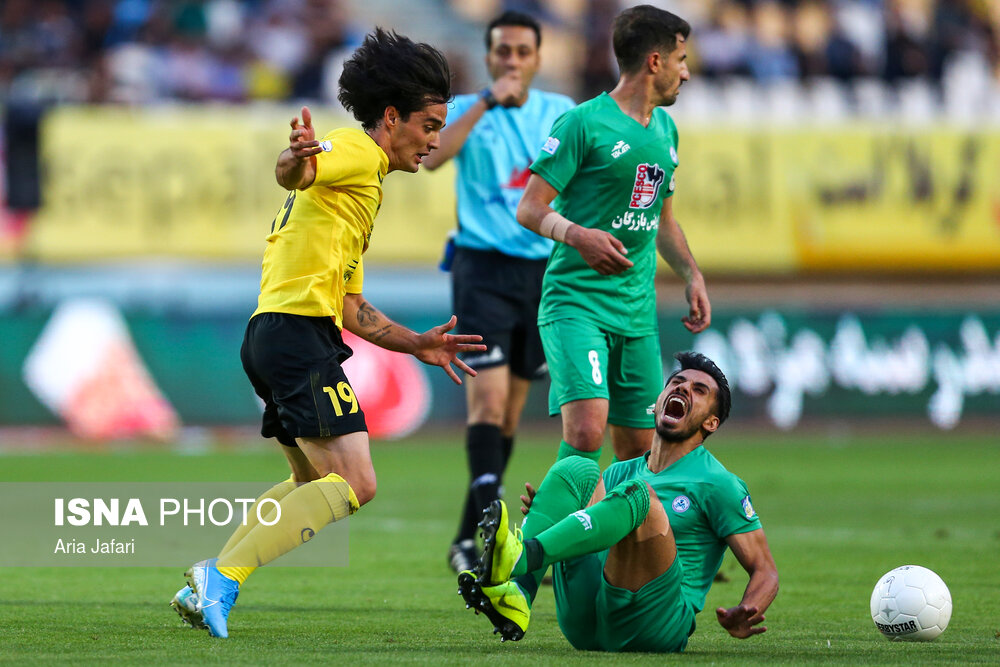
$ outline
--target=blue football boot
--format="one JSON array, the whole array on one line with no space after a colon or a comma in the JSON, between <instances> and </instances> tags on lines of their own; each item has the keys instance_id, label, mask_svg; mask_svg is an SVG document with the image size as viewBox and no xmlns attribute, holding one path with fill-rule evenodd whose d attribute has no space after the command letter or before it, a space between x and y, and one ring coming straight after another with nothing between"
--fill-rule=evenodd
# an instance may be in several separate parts
<instances>
[{"instance_id":1,"label":"blue football boot","mask_svg":"<svg viewBox=\"0 0 1000 667\"><path fill-rule=\"evenodd\" d=\"M228 637L227 621L229 613L239 594L239 583L223 575L216 567L218 559L213 558L199 562L192 566L190 584L198 598L198 608L211 636L222 638Z\"/></svg>"}]
</instances>

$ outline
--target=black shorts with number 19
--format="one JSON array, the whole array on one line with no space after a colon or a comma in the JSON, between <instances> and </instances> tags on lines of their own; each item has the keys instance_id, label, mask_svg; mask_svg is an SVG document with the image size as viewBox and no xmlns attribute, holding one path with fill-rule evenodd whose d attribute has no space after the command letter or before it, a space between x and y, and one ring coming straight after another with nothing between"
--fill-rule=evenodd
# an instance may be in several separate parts
<instances>
[{"instance_id":1,"label":"black shorts with number 19","mask_svg":"<svg viewBox=\"0 0 1000 667\"><path fill-rule=\"evenodd\" d=\"M341 364L352 355L352 350L344 343L338 328L331 317L310 317L290 314L265 312L255 315L248 324L241 350L242 364L257 394L265 403L261 433L265 437L273 437L286 446L296 446L295 437L329 437L367 430L364 414Z\"/></svg>"}]
</instances>

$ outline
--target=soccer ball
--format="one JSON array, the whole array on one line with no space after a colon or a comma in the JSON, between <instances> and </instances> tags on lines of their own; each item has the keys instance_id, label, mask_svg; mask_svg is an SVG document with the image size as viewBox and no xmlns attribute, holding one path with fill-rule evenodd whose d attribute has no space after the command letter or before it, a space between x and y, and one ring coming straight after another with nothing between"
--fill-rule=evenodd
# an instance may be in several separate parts
<instances>
[{"instance_id":1,"label":"soccer ball","mask_svg":"<svg viewBox=\"0 0 1000 667\"><path fill-rule=\"evenodd\" d=\"M872 593L870 604L872 618L880 633L893 640L914 641L931 641L946 629L952 613L952 599L947 586L937 574L926 568L914 565L905 565L889 571L879 579Z\"/></svg>"}]
</instances>

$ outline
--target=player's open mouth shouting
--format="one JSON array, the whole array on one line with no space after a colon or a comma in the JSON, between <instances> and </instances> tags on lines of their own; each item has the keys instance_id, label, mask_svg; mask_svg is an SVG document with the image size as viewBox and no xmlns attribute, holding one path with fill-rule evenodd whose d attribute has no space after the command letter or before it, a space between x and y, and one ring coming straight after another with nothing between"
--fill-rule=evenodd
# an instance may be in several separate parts
<instances>
[{"instance_id":1,"label":"player's open mouth shouting","mask_svg":"<svg viewBox=\"0 0 1000 667\"><path fill-rule=\"evenodd\" d=\"M688 412L690 403L688 398L682 392L674 392L668 396L664 402L663 408L661 414L661 423L667 426L677 426L684 418Z\"/></svg>"}]
</instances>

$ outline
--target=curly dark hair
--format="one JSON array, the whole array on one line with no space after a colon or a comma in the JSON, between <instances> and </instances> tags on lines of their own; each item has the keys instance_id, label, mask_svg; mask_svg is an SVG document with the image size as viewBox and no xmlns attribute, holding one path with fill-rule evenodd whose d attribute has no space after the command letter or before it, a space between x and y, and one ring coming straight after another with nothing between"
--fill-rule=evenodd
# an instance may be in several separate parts
<instances>
[{"instance_id":1,"label":"curly dark hair","mask_svg":"<svg viewBox=\"0 0 1000 667\"><path fill-rule=\"evenodd\" d=\"M613 50L621 72L632 73L638 71L650 51L661 50L664 54L673 52L677 45L676 35L681 34L686 40L690 33L690 25L683 19L667 11L648 5L639 5L623 11L615 18L613 26Z\"/></svg>"},{"instance_id":2,"label":"curly dark hair","mask_svg":"<svg viewBox=\"0 0 1000 667\"><path fill-rule=\"evenodd\" d=\"M386 108L392 106L396 108L405 122L411 113L435 104L447 103L451 98L451 75L447 60L436 48L424 43L416 43L406 37L379 27L365 37L364 42L345 63L339 82L338 100L362 125L365 130L373 130L382 119Z\"/></svg>"},{"instance_id":3,"label":"curly dark hair","mask_svg":"<svg viewBox=\"0 0 1000 667\"><path fill-rule=\"evenodd\" d=\"M720 368L708 357L700 353L689 351L676 353L674 357L680 364L680 368L669 376L671 377L685 370L692 369L704 372L714 379L718 387L716 399L716 415L719 419L721 425L728 418L731 407L731 391L727 378Z\"/></svg>"}]
</instances>

